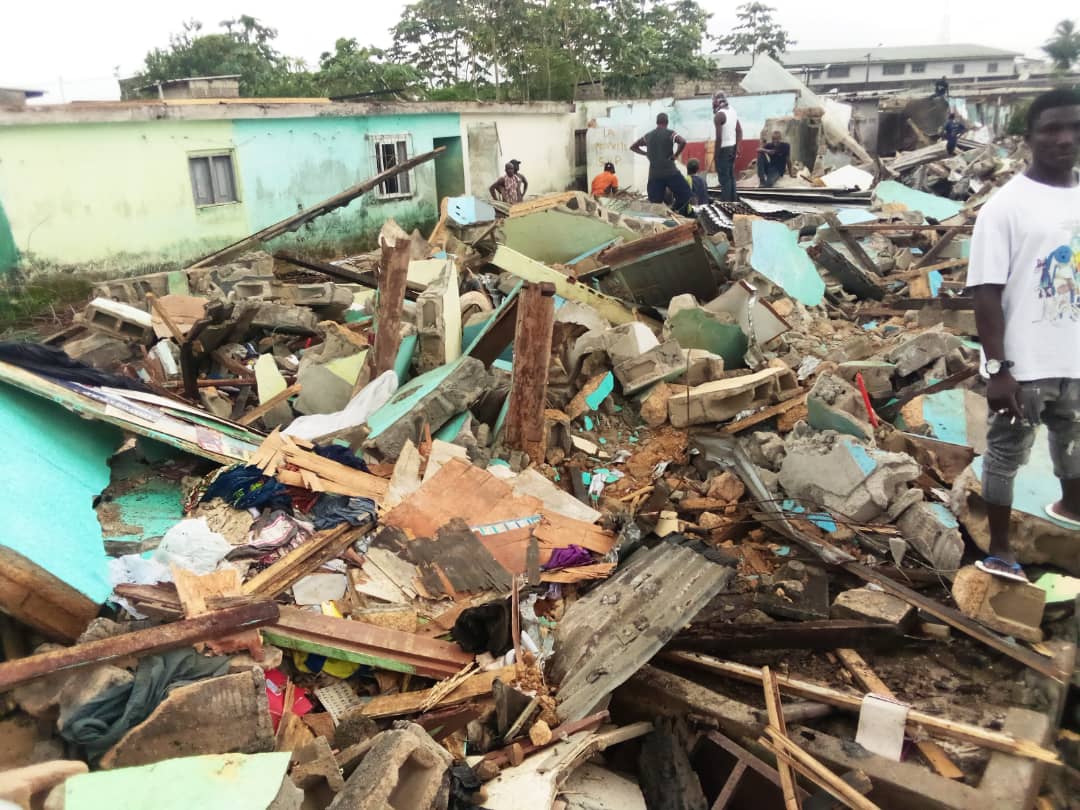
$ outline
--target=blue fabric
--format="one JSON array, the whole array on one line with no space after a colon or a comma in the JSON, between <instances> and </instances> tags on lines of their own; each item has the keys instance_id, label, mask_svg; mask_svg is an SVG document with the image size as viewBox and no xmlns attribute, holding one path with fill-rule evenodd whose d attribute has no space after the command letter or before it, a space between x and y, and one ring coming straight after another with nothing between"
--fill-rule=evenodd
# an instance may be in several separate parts
<instances>
[{"instance_id":1,"label":"blue fabric","mask_svg":"<svg viewBox=\"0 0 1080 810\"><path fill-rule=\"evenodd\" d=\"M348 466L366 472L370 472L364 460L348 448L344 446L336 444L328 444L321 446L315 446L314 451L318 455Z\"/></svg>"},{"instance_id":2,"label":"blue fabric","mask_svg":"<svg viewBox=\"0 0 1080 810\"><path fill-rule=\"evenodd\" d=\"M212 482L202 497L202 501L221 498L237 509L262 508L281 509L291 514L293 506L291 497L284 486L274 478L264 476L259 468L254 466L237 466L222 473Z\"/></svg>"},{"instance_id":3,"label":"blue fabric","mask_svg":"<svg viewBox=\"0 0 1080 810\"><path fill-rule=\"evenodd\" d=\"M368 498L347 496L328 493L322 493L309 513L313 524L317 530L330 529L346 522L353 526L359 526L370 519L373 525L377 515L377 508L375 502Z\"/></svg>"},{"instance_id":4,"label":"blue fabric","mask_svg":"<svg viewBox=\"0 0 1080 810\"><path fill-rule=\"evenodd\" d=\"M691 185L692 199L695 205L708 205L710 202L707 185L704 177L699 174L691 175Z\"/></svg>"},{"instance_id":5,"label":"blue fabric","mask_svg":"<svg viewBox=\"0 0 1080 810\"><path fill-rule=\"evenodd\" d=\"M649 201L655 203L665 203L665 191L670 190L675 198L670 208L679 213L686 213L687 205L691 198L691 189L685 177L679 171L663 178L649 179L647 183L647 192Z\"/></svg>"},{"instance_id":6,"label":"blue fabric","mask_svg":"<svg viewBox=\"0 0 1080 810\"><path fill-rule=\"evenodd\" d=\"M757 171L760 187L769 188L773 186L779 178L782 173L775 169L770 161L762 159L760 156L757 165Z\"/></svg>"}]
</instances>

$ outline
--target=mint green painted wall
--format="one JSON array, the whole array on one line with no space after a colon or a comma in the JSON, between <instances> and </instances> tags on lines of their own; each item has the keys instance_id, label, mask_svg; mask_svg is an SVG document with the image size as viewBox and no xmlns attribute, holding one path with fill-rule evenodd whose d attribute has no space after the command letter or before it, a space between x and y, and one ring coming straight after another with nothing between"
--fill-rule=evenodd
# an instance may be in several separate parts
<instances>
[{"instance_id":1,"label":"mint green painted wall","mask_svg":"<svg viewBox=\"0 0 1080 810\"><path fill-rule=\"evenodd\" d=\"M243 203L196 209L193 200L187 162L188 152L233 148L231 121L160 122L20 126L0 128L0 194L17 246L30 270L71 267L111 274L151 271L175 264L233 241L249 231ZM247 194L241 183L241 201Z\"/></svg>"},{"instance_id":2,"label":"mint green painted wall","mask_svg":"<svg viewBox=\"0 0 1080 810\"><path fill-rule=\"evenodd\" d=\"M42 567L99 604L110 594L101 529L92 501L110 482L109 458L122 441L122 432L101 422L85 421L76 415L10 385L0 384L0 434L5 437L5 461L10 474L5 477L2 499L4 522L0 543Z\"/></svg>"},{"instance_id":3,"label":"mint green painted wall","mask_svg":"<svg viewBox=\"0 0 1080 810\"><path fill-rule=\"evenodd\" d=\"M14 269L18 262L19 256L14 238L0 199L0 282L4 279L10 271Z\"/></svg>"},{"instance_id":4,"label":"mint green painted wall","mask_svg":"<svg viewBox=\"0 0 1080 810\"><path fill-rule=\"evenodd\" d=\"M411 156L432 150L434 138L460 135L459 116L453 113L372 117L244 120L234 122L241 176L248 195L249 222L254 230L281 219L376 174L374 136L402 134L409 136ZM370 245L381 224L391 216L409 230L415 225L432 224L437 217L434 162L428 162L411 171L414 197L383 202L370 192L346 207L325 215L296 232L275 240L271 247L293 247L308 253L328 253Z\"/></svg>"},{"instance_id":5,"label":"mint green painted wall","mask_svg":"<svg viewBox=\"0 0 1080 810\"><path fill-rule=\"evenodd\" d=\"M389 116L203 121L176 121L18 126L0 127L0 201L10 223L11 248L21 253L22 267L30 273L48 270L76 270L111 276L170 269L226 245L332 195L376 173L373 135L408 134L412 155L432 150L434 138L460 136L458 114L418 114ZM414 197L380 202L372 193L272 243L271 248L290 246L314 254L341 253L372 244L382 221L391 216L406 228L433 224L438 215L434 164L430 162L412 171ZM189 153L233 149L239 202L197 209L194 203L188 167ZM0 261L4 256L4 230L0 219Z\"/></svg>"}]
</instances>

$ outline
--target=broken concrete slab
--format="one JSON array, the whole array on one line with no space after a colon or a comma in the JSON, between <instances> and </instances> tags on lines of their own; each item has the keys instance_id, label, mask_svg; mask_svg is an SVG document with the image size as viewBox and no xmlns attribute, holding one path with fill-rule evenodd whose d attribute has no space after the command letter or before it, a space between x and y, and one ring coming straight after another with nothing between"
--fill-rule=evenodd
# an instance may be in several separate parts
<instances>
[{"instance_id":1,"label":"broken concrete slab","mask_svg":"<svg viewBox=\"0 0 1080 810\"><path fill-rule=\"evenodd\" d=\"M685 381L687 385L695 386L714 381L722 378L725 368L724 360L721 356L705 350L695 349L687 349L683 347L683 354L687 364L687 368Z\"/></svg>"},{"instance_id":2,"label":"broken concrete slab","mask_svg":"<svg viewBox=\"0 0 1080 810\"><path fill-rule=\"evenodd\" d=\"M83 337L69 341L63 345L64 352L74 360L101 369L111 369L131 358L133 353L132 343L103 332L94 331Z\"/></svg>"},{"instance_id":3,"label":"broken concrete slab","mask_svg":"<svg viewBox=\"0 0 1080 810\"><path fill-rule=\"evenodd\" d=\"M1053 472L1053 466L1049 456L1046 426L1039 426L1028 463L1020 468L1014 481L1014 496L1009 533L1011 549L1022 564L1037 564L1050 563L1075 576L1080 576L1080 547L1075 530L1046 516L1045 506L1060 499L1060 486ZM985 552L989 550L989 532L981 485L983 457L977 457L954 481L950 501L950 508L978 548Z\"/></svg>"},{"instance_id":4,"label":"broken concrete slab","mask_svg":"<svg viewBox=\"0 0 1080 810\"><path fill-rule=\"evenodd\" d=\"M882 399L892 395L893 391L892 378L896 369L894 364L882 361L865 360L859 361L842 361L837 368L837 374L849 383L855 385L856 377L861 374L869 396L873 399Z\"/></svg>"},{"instance_id":5,"label":"broken concrete slab","mask_svg":"<svg viewBox=\"0 0 1080 810\"><path fill-rule=\"evenodd\" d=\"M751 225L752 245L749 261L750 266L766 278L779 286L789 295L804 305L813 306L820 304L825 293L825 284L807 253L798 243L798 233L787 228L783 223L754 218Z\"/></svg>"},{"instance_id":6,"label":"broken concrete slab","mask_svg":"<svg viewBox=\"0 0 1080 810\"><path fill-rule=\"evenodd\" d=\"M302 414L332 414L343 410L352 398L354 386L366 360L367 350L348 357L335 359L325 363L301 364L297 377L297 382L301 387L301 391L294 404L296 411Z\"/></svg>"},{"instance_id":7,"label":"broken concrete slab","mask_svg":"<svg viewBox=\"0 0 1080 810\"><path fill-rule=\"evenodd\" d=\"M448 770L453 760L450 754L433 740L422 727L413 723L403 723L401 727L383 732L374 739L373 745L329 806L329 810L386 810L392 808L415 810L437 810L446 806L449 793Z\"/></svg>"},{"instance_id":8,"label":"broken concrete slab","mask_svg":"<svg viewBox=\"0 0 1080 810\"><path fill-rule=\"evenodd\" d=\"M838 619L846 618L891 624L902 627L906 626L914 619L915 610L912 606L895 596L867 587L848 589L838 595L832 605L831 616Z\"/></svg>"},{"instance_id":9,"label":"broken concrete slab","mask_svg":"<svg viewBox=\"0 0 1080 810\"><path fill-rule=\"evenodd\" d=\"M918 396L906 403L900 410L901 421L897 424L907 431L920 435L927 435L940 441L969 446L979 455L985 454L988 423L988 404L984 395L965 388L956 389Z\"/></svg>"},{"instance_id":10,"label":"broken concrete slab","mask_svg":"<svg viewBox=\"0 0 1080 810\"><path fill-rule=\"evenodd\" d=\"M603 347L614 366L630 361L659 346L660 342L652 331L644 324L638 321L613 327L602 333Z\"/></svg>"},{"instance_id":11,"label":"broken concrete slab","mask_svg":"<svg viewBox=\"0 0 1080 810\"><path fill-rule=\"evenodd\" d=\"M856 388L839 376L830 372L825 372L819 375L807 398L808 421L811 426L820 430L831 430L873 441L875 431L867 419L866 407L861 394Z\"/></svg>"},{"instance_id":12,"label":"broken concrete slab","mask_svg":"<svg viewBox=\"0 0 1080 810\"><path fill-rule=\"evenodd\" d=\"M303 335L317 335L318 318L310 309L282 303L261 303L252 320L252 327L272 332L280 332Z\"/></svg>"},{"instance_id":13,"label":"broken concrete slab","mask_svg":"<svg viewBox=\"0 0 1080 810\"><path fill-rule=\"evenodd\" d=\"M640 415L644 422L651 427L658 427L668 421L668 403L671 397L679 390L685 390L685 386L672 386L665 382L660 382L649 391L642 401Z\"/></svg>"},{"instance_id":14,"label":"broken concrete slab","mask_svg":"<svg viewBox=\"0 0 1080 810\"><path fill-rule=\"evenodd\" d=\"M101 759L100 767L107 770L149 764L176 757L232 753L260 753L274 750L274 733L270 717L265 678L261 670L257 670L207 679L173 689L145 720L128 731Z\"/></svg>"},{"instance_id":15,"label":"broken concrete slab","mask_svg":"<svg viewBox=\"0 0 1080 810\"><path fill-rule=\"evenodd\" d=\"M952 594L957 606L964 614L996 631L1031 642L1041 642L1044 636L1040 628L1045 605L1045 591L1032 584L1006 580L984 572L973 566L966 566L957 571L952 587Z\"/></svg>"},{"instance_id":16,"label":"broken concrete slab","mask_svg":"<svg viewBox=\"0 0 1080 810\"><path fill-rule=\"evenodd\" d=\"M734 568L720 562L721 558L702 544L675 543L669 539L652 549L640 549L610 578L571 605L557 627L555 652L548 669L554 681L561 683L557 696L559 719L565 721L582 719L614 689L628 678L734 578Z\"/></svg>"},{"instance_id":17,"label":"broken concrete slab","mask_svg":"<svg viewBox=\"0 0 1080 810\"><path fill-rule=\"evenodd\" d=\"M457 267L453 259L446 259L439 273L417 300L416 307L416 321L418 336L418 348L417 367L422 374L456 359L461 355L462 344L461 333L462 328Z\"/></svg>"},{"instance_id":18,"label":"broken concrete slab","mask_svg":"<svg viewBox=\"0 0 1080 810\"><path fill-rule=\"evenodd\" d=\"M744 279L740 279L719 296L704 305L705 310L718 314L725 313L732 316L743 332L751 341L763 345L789 330L791 326L771 303L758 297L758 289Z\"/></svg>"},{"instance_id":19,"label":"broken concrete slab","mask_svg":"<svg viewBox=\"0 0 1080 810\"><path fill-rule=\"evenodd\" d=\"M808 504L820 505L854 521L867 522L879 517L907 485L921 474L921 468L908 454L884 452L855 438L828 431L817 433L795 430L786 443L786 454L780 469L779 484L790 497L806 500ZM828 476L821 475L823 470L829 470Z\"/></svg>"},{"instance_id":20,"label":"broken concrete slab","mask_svg":"<svg viewBox=\"0 0 1080 810\"><path fill-rule=\"evenodd\" d=\"M908 542L937 569L944 572L955 571L959 566L964 549L964 544L956 517L944 504L925 502L916 503L903 511L896 523L904 538Z\"/></svg>"},{"instance_id":21,"label":"broken concrete slab","mask_svg":"<svg viewBox=\"0 0 1080 810\"><path fill-rule=\"evenodd\" d=\"M885 359L896 365L896 373L900 376L907 376L933 363L963 345L961 340L956 336L938 329L930 329L913 338L905 341L886 354Z\"/></svg>"},{"instance_id":22,"label":"broken concrete slab","mask_svg":"<svg viewBox=\"0 0 1080 810\"><path fill-rule=\"evenodd\" d=\"M672 302L669 316L664 326L664 334L678 341L683 348L704 351L722 358L726 368L741 368L746 366L745 356L749 343L746 335L734 316L727 312L712 312L696 304L675 306L677 300L688 296L677 296Z\"/></svg>"},{"instance_id":23,"label":"broken concrete slab","mask_svg":"<svg viewBox=\"0 0 1080 810\"><path fill-rule=\"evenodd\" d=\"M481 361L464 355L453 363L433 370L410 381L399 389L392 399L369 417L368 424L371 430L365 446L383 458L396 459L407 439L418 444L425 422L433 432L470 407L494 385L491 375Z\"/></svg>"},{"instance_id":24,"label":"broken concrete slab","mask_svg":"<svg viewBox=\"0 0 1080 810\"><path fill-rule=\"evenodd\" d=\"M687 366L683 351L678 342L674 340L670 340L635 357L629 358L613 367L614 374L619 380L625 395L630 395L658 382L679 378L685 374Z\"/></svg>"},{"instance_id":25,"label":"broken concrete slab","mask_svg":"<svg viewBox=\"0 0 1080 810\"><path fill-rule=\"evenodd\" d=\"M684 392L674 394L669 400L669 419L674 427L683 428L691 425L712 423L730 420L742 411L763 406L774 400L780 392L780 377L782 370L774 367L752 374L727 378L693 387Z\"/></svg>"}]
</instances>

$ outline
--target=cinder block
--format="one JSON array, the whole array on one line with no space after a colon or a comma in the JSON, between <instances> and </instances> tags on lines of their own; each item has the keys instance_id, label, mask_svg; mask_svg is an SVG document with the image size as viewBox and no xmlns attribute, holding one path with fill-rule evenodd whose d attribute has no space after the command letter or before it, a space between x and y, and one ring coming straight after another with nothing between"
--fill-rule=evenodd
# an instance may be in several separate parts
<instances>
[{"instance_id":1,"label":"cinder block","mask_svg":"<svg viewBox=\"0 0 1080 810\"><path fill-rule=\"evenodd\" d=\"M453 261L447 261L436 278L417 299L417 326L419 353L417 364L421 374L457 359L461 353L461 306L458 283L458 273Z\"/></svg>"},{"instance_id":2,"label":"cinder block","mask_svg":"<svg viewBox=\"0 0 1080 810\"><path fill-rule=\"evenodd\" d=\"M953 583L952 594L957 606L964 614L994 630L1031 642L1040 642L1044 638L1040 628L1045 604L1045 592L1033 584L1011 581L985 573L974 566L966 566L958 571Z\"/></svg>"},{"instance_id":3,"label":"cinder block","mask_svg":"<svg viewBox=\"0 0 1080 810\"><path fill-rule=\"evenodd\" d=\"M375 743L329 806L329 810L436 810L447 806L449 789L448 770L452 760L451 755L439 745L418 724L408 723L403 727L383 732L375 739Z\"/></svg>"},{"instance_id":4,"label":"cinder block","mask_svg":"<svg viewBox=\"0 0 1080 810\"><path fill-rule=\"evenodd\" d=\"M919 502L904 511L897 522L897 526L906 540L937 568L944 571L955 571L959 566L964 548L964 542L959 530L957 519L947 507L939 503Z\"/></svg>"},{"instance_id":5,"label":"cinder block","mask_svg":"<svg viewBox=\"0 0 1080 810\"><path fill-rule=\"evenodd\" d=\"M694 387L683 393L679 393L669 398L669 418L672 426L680 428L692 425L720 422L732 419L741 411L762 406L774 399L779 393L778 378L781 372L779 368L768 368L754 374L724 379Z\"/></svg>"},{"instance_id":6,"label":"cinder block","mask_svg":"<svg viewBox=\"0 0 1080 810\"><path fill-rule=\"evenodd\" d=\"M316 316L310 309L279 303L263 303L259 308L252 322L253 327L267 330L305 335L315 335L318 321Z\"/></svg>"},{"instance_id":7,"label":"cinder block","mask_svg":"<svg viewBox=\"0 0 1080 810\"><path fill-rule=\"evenodd\" d=\"M613 372L622 385L624 394L632 394L659 381L673 379L685 374L687 366L684 354L677 341L670 340L640 355L627 359L613 368Z\"/></svg>"},{"instance_id":8,"label":"cinder block","mask_svg":"<svg viewBox=\"0 0 1080 810\"><path fill-rule=\"evenodd\" d=\"M79 339L68 341L63 347L65 353L74 360L78 361L99 369L110 369L130 359L132 355L132 347L130 343L102 332L93 332Z\"/></svg>"},{"instance_id":9,"label":"cinder block","mask_svg":"<svg viewBox=\"0 0 1080 810\"><path fill-rule=\"evenodd\" d=\"M95 298L87 305L82 314L86 326L92 329L108 333L122 339L131 341L148 342L152 335L151 317L149 313L134 306L103 298Z\"/></svg>"}]
</instances>

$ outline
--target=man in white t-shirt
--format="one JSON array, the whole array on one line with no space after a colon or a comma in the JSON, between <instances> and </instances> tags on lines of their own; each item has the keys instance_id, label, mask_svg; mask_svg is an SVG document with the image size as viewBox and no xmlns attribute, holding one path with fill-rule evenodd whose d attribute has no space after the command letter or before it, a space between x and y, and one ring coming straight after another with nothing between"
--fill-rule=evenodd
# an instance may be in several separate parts
<instances>
[{"instance_id":1,"label":"man in white t-shirt","mask_svg":"<svg viewBox=\"0 0 1080 810\"><path fill-rule=\"evenodd\" d=\"M990 535L989 557L975 564L983 570L997 576L1024 581L1025 576L1008 544L1014 478L1020 466L1027 462L1038 422L1047 425L1053 469L1061 484L1062 499L1046 506L1046 513L1062 525L1080 529L1080 178L1076 166L1080 150L1080 91L1061 89L1042 94L1033 101L1028 112L1026 138L1032 154L1031 166L1000 189L979 213L974 232L966 284L973 292L977 328L982 345L990 416L986 453L983 458L982 495L986 503Z\"/></svg>"},{"instance_id":2,"label":"man in white t-shirt","mask_svg":"<svg viewBox=\"0 0 1080 810\"><path fill-rule=\"evenodd\" d=\"M720 200L725 201L736 201L736 184L734 168L742 138L742 128L735 110L731 108L724 92L719 91L714 94L712 102L714 117L715 138L714 147L714 162L720 187Z\"/></svg>"}]
</instances>

